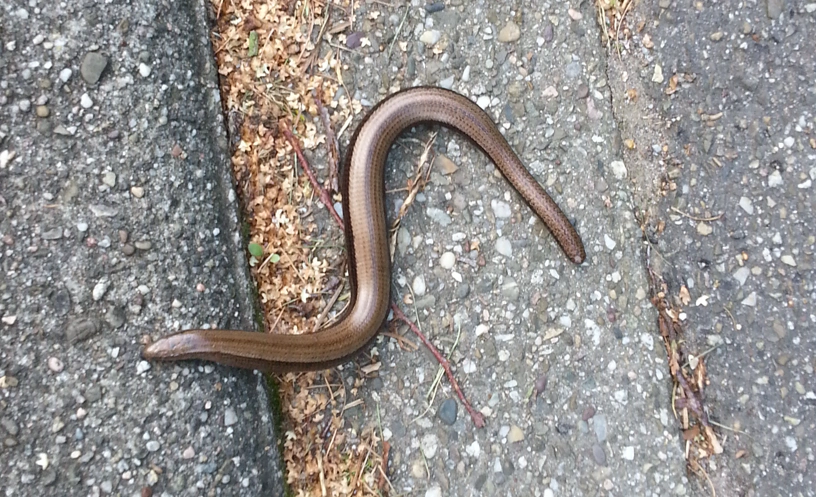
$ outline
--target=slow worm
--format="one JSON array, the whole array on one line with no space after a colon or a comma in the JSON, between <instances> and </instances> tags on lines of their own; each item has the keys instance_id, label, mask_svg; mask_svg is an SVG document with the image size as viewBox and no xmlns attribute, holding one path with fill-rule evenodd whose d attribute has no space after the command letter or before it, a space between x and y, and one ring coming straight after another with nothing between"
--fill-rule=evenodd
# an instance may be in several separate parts
<instances>
[{"instance_id":1,"label":"slow worm","mask_svg":"<svg viewBox=\"0 0 816 497\"><path fill-rule=\"evenodd\" d=\"M346 154L341 181L346 247L349 264L350 304L336 323L322 330L302 335L288 335L214 329L192 329L168 336L147 346L142 352L143 358L157 360L203 359L232 366L270 371L320 370L348 361L375 338L389 311L391 276L384 197L384 168L390 147L401 132L417 123L437 123L454 128L469 138L485 152L538 216L543 220L570 261L579 264L585 260L585 252L581 239L562 211L527 170L486 113L469 99L454 92L434 87L417 87L393 94L374 107L354 133Z\"/></svg>"}]
</instances>

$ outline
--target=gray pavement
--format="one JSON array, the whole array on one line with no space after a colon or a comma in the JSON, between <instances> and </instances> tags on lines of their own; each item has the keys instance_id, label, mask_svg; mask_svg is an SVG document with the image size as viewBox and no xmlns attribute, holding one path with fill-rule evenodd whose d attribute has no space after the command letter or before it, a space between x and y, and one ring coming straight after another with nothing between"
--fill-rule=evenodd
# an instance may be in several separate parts
<instances>
[{"instance_id":1,"label":"gray pavement","mask_svg":"<svg viewBox=\"0 0 816 497\"><path fill-rule=\"evenodd\" d=\"M669 380L641 260L640 231L633 215L633 186L616 150L620 141L611 107L605 48L599 42L593 6L587 3L570 13L565 3L524 1L512 4L452 1L441 11L430 14L414 1L398 41L407 41L407 52L351 55L356 98L373 103L385 96L390 88L424 84L448 86L478 101L494 118L511 144L575 223L587 247L588 261L578 268L567 261L542 226L484 156L460 135L443 130L436 141L436 150L452 159L459 169L449 177L435 170L429 186L403 221L394 268L395 289L404 296L412 287L421 325L436 342L450 351L460 321L462 332L453 359L464 389L477 408L488 415L487 428L477 431L462 408L451 426L441 420L444 402L454 396L445 382L427 412L426 393L438 367L429 354L400 352L394 342L379 346L384 362L378 383L360 390L365 403L358 424L380 415L385 437L392 445L395 488L408 495L682 495L690 490L675 421L669 409ZM371 3L361 6L362 27L373 46L387 45L405 10ZM389 188L401 186L417 161L422 146L405 139L391 154ZM547 378L546 389L536 398L529 398L537 382ZM410 137L424 141L432 129L420 126ZM478 239L481 251L469 252L467 243ZM451 268L445 261L451 252L457 261Z\"/></svg>"},{"instance_id":2,"label":"gray pavement","mask_svg":"<svg viewBox=\"0 0 816 497\"><path fill-rule=\"evenodd\" d=\"M816 428L814 382L816 342L814 310L814 235L816 228L813 184L816 180L816 3L774 0L751 3L724 2L710 3L655 2L637 5L630 18L632 26L645 20L645 29L631 42L638 64L624 64L631 78L627 85L640 87L640 108L652 107L649 118L659 132L642 142L643 134L633 134L640 153L626 153L624 159L661 161L674 185L652 211L666 223L665 233L655 237L653 261L675 295L686 285L691 301L685 306L686 350L695 356L715 348L706 357L709 379L705 400L711 420L739 431L722 431L724 453L705 466L719 495L816 495L814 456ZM630 123L643 117L632 112L623 94L619 94L621 119ZM675 73L681 82L672 96L665 93ZM667 152L649 153L653 144Z\"/></svg>"},{"instance_id":3,"label":"gray pavement","mask_svg":"<svg viewBox=\"0 0 816 497\"><path fill-rule=\"evenodd\" d=\"M226 141L203 6L196 2L121 2L104 5L91 1L59 3L15 0L0 5L0 272L0 488L5 496L141 495L152 486L156 495L281 495L276 436L262 376L204 364L152 366L139 359L142 338L200 324L251 328L255 323L230 177Z\"/></svg>"},{"instance_id":4,"label":"gray pavement","mask_svg":"<svg viewBox=\"0 0 816 497\"><path fill-rule=\"evenodd\" d=\"M463 388L489 424L476 430L461 408L451 413L453 395L445 382L430 406L424 396L438 369L428 353L400 351L391 340L377 344L384 367L359 390L363 405L345 412L351 427L379 423L392 448L391 481L405 495L677 495L708 492L705 482L687 479L678 425L670 409L670 382L644 269L642 235L633 212L646 211L667 222L665 233L653 237L656 264L675 295L684 284L693 298L686 309L687 349L696 355L716 345L706 358L711 382L705 399L712 419L740 431L723 433L725 453L706 467L719 495L813 495L813 252L814 110L814 4L715 4L641 3L629 14L630 26L644 25L620 58L601 44L592 3L521 2L451 1L432 14L415 0L410 6L363 3L356 17L373 48L350 52L346 86L368 106L394 89L421 84L444 85L472 97L494 117L510 143L576 224L588 251L587 263L575 268L483 154L454 132L441 131L435 146L459 168L449 176L438 170L403 222L395 264L394 287L401 295L413 291L420 324L440 347L449 351L458 325L462 333L452 359ZM261 376L201 363L153 366L138 360L141 339L196 325L254 328L251 285L247 277L203 7L196 2L99 5L90 1L56 5L15 0L3 4L0 25L0 297L0 486L7 495L136 495L150 485L158 495L280 495L281 489L274 423ZM389 186L401 186L412 170L431 128L421 126L395 146L389 162ZM406 21L390 57L376 47L389 45L407 9ZM676 185L662 201L657 194L664 172ZM664 91L675 73L682 83L672 96ZM389 216L396 212L398 197L389 197ZM626 101L629 88L639 89L636 102Z\"/></svg>"}]
</instances>

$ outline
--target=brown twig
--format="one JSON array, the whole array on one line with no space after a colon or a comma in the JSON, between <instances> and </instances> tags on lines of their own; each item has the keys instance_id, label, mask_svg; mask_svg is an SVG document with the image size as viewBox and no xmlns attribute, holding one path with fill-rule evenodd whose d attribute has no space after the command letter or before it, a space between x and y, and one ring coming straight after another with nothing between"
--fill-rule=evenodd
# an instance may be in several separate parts
<instances>
[{"instance_id":1,"label":"brown twig","mask_svg":"<svg viewBox=\"0 0 816 497\"><path fill-rule=\"evenodd\" d=\"M393 491L394 489L390 481L387 476L388 463L388 459L390 450L390 443L384 440L382 445L383 451L381 458L381 463L378 467L380 471L380 477L378 483L378 488L383 488L386 481Z\"/></svg>"},{"instance_id":2,"label":"brown twig","mask_svg":"<svg viewBox=\"0 0 816 497\"><path fill-rule=\"evenodd\" d=\"M316 178L306 159L303 155L302 151L298 142L290 131L288 123L281 121L278 126L292 146L301 163L301 166L308 177L313 187L319 194L321 200L328 209L335 221L341 229L344 229L344 223L334 208L331 198L326 191L321 187Z\"/></svg>"},{"instance_id":3,"label":"brown twig","mask_svg":"<svg viewBox=\"0 0 816 497\"><path fill-rule=\"evenodd\" d=\"M323 92L322 94L322 87L316 91L315 100L325 132L326 138L326 146L328 151L329 173L329 186L332 191L339 192L338 172L339 154L339 145L329 118L328 112L322 102Z\"/></svg>"},{"instance_id":4,"label":"brown twig","mask_svg":"<svg viewBox=\"0 0 816 497\"><path fill-rule=\"evenodd\" d=\"M481 428L485 426L485 421L484 416L473 408L461 390L454 376L449 363L440 353L436 348L415 325L402 311L396 304L392 302L391 307L394 314L394 319L400 320L407 324L412 331L416 334L423 343L431 352L445 371L452 386L477 427Z\"/></svg>"}]
</instances>

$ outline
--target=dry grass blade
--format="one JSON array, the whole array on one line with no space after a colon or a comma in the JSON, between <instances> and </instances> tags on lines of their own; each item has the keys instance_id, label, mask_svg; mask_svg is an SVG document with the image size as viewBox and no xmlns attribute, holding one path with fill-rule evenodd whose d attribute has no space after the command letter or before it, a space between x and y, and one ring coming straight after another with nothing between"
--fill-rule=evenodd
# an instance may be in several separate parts
<instances>
[{"instance_id":1,"label":"dry grass blade","mask_svg":"<svg viewBox=\"0 0 816 497\"><path fill-rule=\"evenodd\" d=\"M418 193L423 190L430 175L430 171L432 162L433 144L439 132L433 132L425 143L414 176L407 184L408 193L399 210L396 218L392 224L391 231L393 232L398 228L401 221L414 201Z\"/></svg>"}]
</instances>

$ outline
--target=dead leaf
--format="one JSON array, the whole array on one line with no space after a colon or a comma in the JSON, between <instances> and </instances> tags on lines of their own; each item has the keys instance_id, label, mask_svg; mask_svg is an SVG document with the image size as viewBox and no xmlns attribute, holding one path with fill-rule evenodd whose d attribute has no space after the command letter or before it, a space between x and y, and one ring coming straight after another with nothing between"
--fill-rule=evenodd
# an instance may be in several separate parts
<instances>
[{"instance_id":1,"label":"dead leaf","mask_svg":"<svg viewBox=\"0 0 816 497\"><path fill-rule=\"evenodd\" d=\"M688 290L686 286L682 285L680 290L679 295L680 302L684 305L688 305L688 304L691 300L691 298Z\"/></svg>"}]
</instances>

